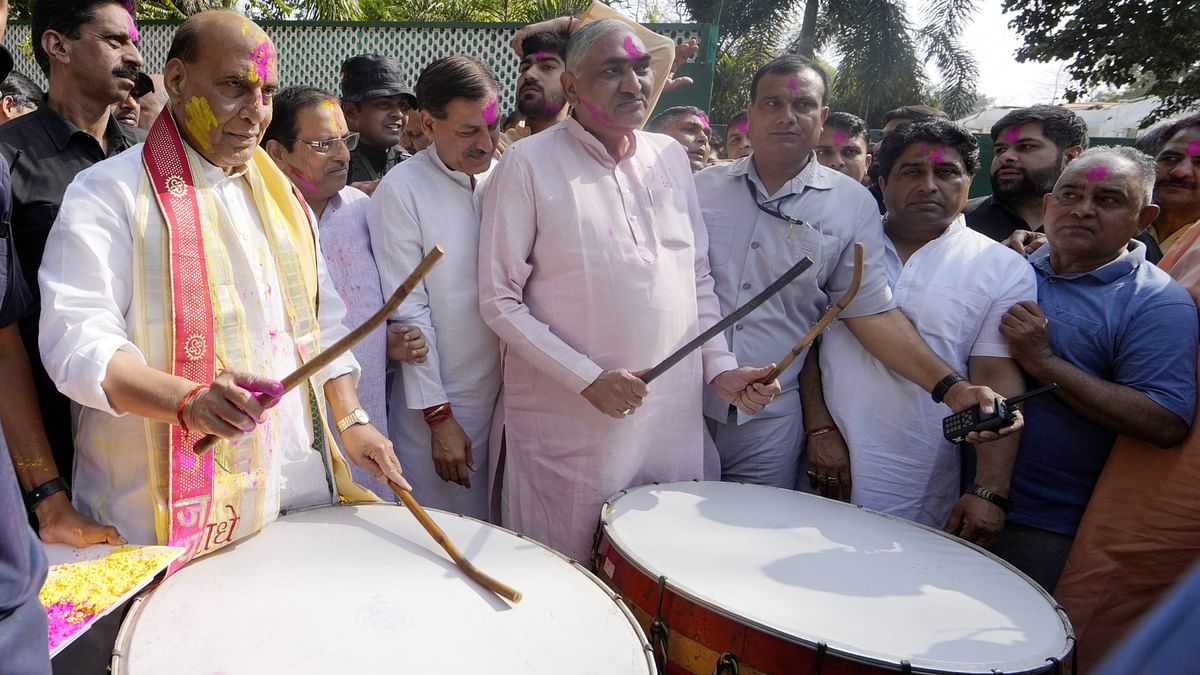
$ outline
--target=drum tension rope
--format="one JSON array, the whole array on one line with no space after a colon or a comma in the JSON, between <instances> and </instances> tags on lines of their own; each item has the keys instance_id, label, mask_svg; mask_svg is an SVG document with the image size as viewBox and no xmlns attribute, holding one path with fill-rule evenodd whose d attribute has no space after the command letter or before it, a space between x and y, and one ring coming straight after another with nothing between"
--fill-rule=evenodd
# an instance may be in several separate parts
<instances>
[{"instance_id":1,"label":"drum tension rope","mask_svg":"<svg viewBox=\"0 0 1200 675\"><path fill-rule=\"evenodd\" d=\"M658 648L661 644L661 661L659 665L659 671L665 673L668 661L669 627L663 616L663 605L665 590L666 576L660 575L658 580L659 584L658 599L656 615L650 624L650 639L656 662L659 658Z\"/></svg>"}]
</instances>

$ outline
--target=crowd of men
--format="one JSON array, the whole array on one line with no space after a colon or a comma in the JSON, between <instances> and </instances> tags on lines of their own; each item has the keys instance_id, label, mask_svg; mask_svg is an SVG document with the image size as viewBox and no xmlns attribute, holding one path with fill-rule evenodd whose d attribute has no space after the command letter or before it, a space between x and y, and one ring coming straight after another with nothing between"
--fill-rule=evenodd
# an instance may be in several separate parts
<instances>
[{"instance_id":1,"label":"crowd of men","mask_svg":"<svg viewBox=\"0 0 1200 675\"><path fill-rule=\"evenodd\" d=\"M1189 568L1200 540L1195 511L1199 442L1194 434L1200 270L1200 115L1169 121L1137 148L1088 146L1087 124L1067 108L1040 105L1010 112L991 128L995 158L983 168L977 138L933 107L914 105L888 112L877 144L861 118L829 109L829 75L802 56L782 55L754 73L745 112L728 121L723 144L702 109L676 106L650 116L661 93L689 84L673 72L696 45L677 45L604 7L523 28L512 42L521 76L505 84L477 57L457 54L426 64L413 84L387 55L357 54L340 63L340 92L280 82L280 55L260 27L231 10L197 14L178 27L162 74L145 74L135 20L120 0L33 0L32 44L49 92L13 70L0 85L0 212L5 230L0 327L0 377L8 383L0 418L15 471L0 470L0 647L8 673L46 673L45 620L36 601L46 562L25 518L44 542L183 545L192 559L254 533L290 508L387 498L394 482L426 504L502 524L579 560L588 560L601 504L618 490L662 480L721 479L813 492L931 525L990 549L1062 599L1075 623L1084 664L1093 663ZM282 377L359 325L437 245L447 254L381 328L274 405ZM762 290L805 255L814 265L771 300L647 385L640 374ZM1058 390L1028 401L1014 424L951 444L941 433L944 416L1053 382ZM763 376L855 281L855 242L866 247L858 292L819 341L769 385ZM967 199L974 176L989 171L991 196ZM198 458L191 447L206 433L223 441ZM514 87L517 111L499 109L505 88Z\"/></svg>"}]
</instances>

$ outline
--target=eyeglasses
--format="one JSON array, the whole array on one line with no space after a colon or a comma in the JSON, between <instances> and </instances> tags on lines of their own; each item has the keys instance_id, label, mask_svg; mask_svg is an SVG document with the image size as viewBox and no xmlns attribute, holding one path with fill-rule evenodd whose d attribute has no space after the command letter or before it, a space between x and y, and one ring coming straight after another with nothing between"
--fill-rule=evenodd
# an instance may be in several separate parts
<instances>
[{"instance_id":1,"label":"eyeglasses","mask_svg":"<svg viewBox=\"0 0 1200 675\"><path fill-rule=\"evenodd\" d=\"M299 142L304 143L320 154L327 154L331 152L336 144L343 143L348 151L352 151L356 149L359 139L359 133L351 133L343 137L316 141L310 141L299 139Z\"/></svg>"}]
</instances>

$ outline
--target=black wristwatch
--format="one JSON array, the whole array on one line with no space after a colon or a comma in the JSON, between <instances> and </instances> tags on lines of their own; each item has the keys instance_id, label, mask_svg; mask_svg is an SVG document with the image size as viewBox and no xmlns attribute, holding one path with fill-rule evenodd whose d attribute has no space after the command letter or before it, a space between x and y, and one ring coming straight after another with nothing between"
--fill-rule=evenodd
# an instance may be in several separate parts
<instances>
[{"instance_id":1,"label":"black wristwatch","mask_svg":"<svg viewBox=\"0 0 1200 675\"><path fill-rule=\"evenodd\" d=\"M57 477L39 485L30 492L24 495L27 511L32 512L40 502L53 495L59 492L67 492L69 496L69 487L66 482L62 477Z\"/></svg>"},{"instance_id":2,"label":"black wristwatch","mask_svg":"<svg viewBox=\"0 0 1200 675\"><path fill-rule=\"evenodd\" d=\"M967 488L964 494L972 494L997 506L1003 510L1006 514L1010 512L1012 507L1012 502L1011 498L1002 496L987 488L972 483Z\"/></svg>"},{"instance_id":3,"label":"black wristwatch","mask_svg":"<svg viewBox=\"0 0 1200 675\"><path fill-rule=\"evenodd\" d=\"M945 395L952 386L957 383L966 381L966 378L956 372L952 372L937 383L931 391L932 400L936 403L942 403Z\"/></svg>"}]
</instances>

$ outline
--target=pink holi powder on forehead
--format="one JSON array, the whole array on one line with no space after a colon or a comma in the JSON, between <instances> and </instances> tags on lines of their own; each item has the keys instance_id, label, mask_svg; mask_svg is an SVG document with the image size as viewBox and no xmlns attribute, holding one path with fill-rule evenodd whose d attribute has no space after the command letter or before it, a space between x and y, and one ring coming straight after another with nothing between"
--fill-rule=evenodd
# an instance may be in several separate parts
<instances>
[{"instance_id":1,"label":"pink holi powder on forehead","mask_svg":"<svg viewBox=\"0 0 1200 675\"><path fill-rule=\"evenodd\" d=\"M558 54L545 50L539 50L529 55L529 58L535 61L539 61L551 58L560 58Z\"/></svg>"},{"instance_id":2,"label":"pink holi powder on forehead","mask_svg":"<svg viewBox=\"0 0 1200 675\"><path fill-rule=\"evenodd\" d=\"M1189 155L1195 155L1200 154L1200 138L1186 145L1186 150Z\"/></svg>"},{"instance_id":3,"label":"pink holi powder on forehead","mask_svg":"<svg viewBox=\"0 0 1200 675\"><path fill-rule=\"evenodd\" d=\"M840 145L845 145L849 144L851 140L848 134L843 129L835 129L833 133L833 139L835 144Z\"/></svg>"},{"instance_id":4,"label":"pink holi powder on forehead","mask_svg":"<svg viewBox=\"0 0 1200 675\"><path fill-rule=\"evenodd\" d=\"M631 59L637 59L642 57L645 53L635 44L633 35L626 35L623 42L624 50Z\"/></svg>"},{"instance_id":5,"label":"pink holi powder on forehead","mask_svg":"<svg viewBox=\"0 0 1200 675\"><path fill-rule=\"evenodd\" d=\"M945 150L945 146L928 146L928 156L933 163L942 163L944 160Z\"/></svg>"},{"instance_id":6,"label":"pink holi powder on forehead","mask_svg":"<svg viewBox=\"0 0 1200 675\"><path fill-rule=\"evenodd\" d=\"M495 96L491 96L483 110L483 118L487 125L491 126L497 123L499 119L498 106L498 101Z\"/></svg>"},{"instance_id":7,"label":"pink holi powder on forehead","mask_svg":"<svg viewBox=\"0 0 1200 675\"><path fill-rule=\"evenodd\" d=\"M257 81L267 81L276 60L276 52L269 38L264 37L264 39L258 43L250 53L251 67L251 79L257 78Z\"/></svg>"},{"instance_id":8,"label":"pink holi powder on forehead","mask_svg":"<svg viewBox=\"0 0 1200 675\"><path fill-rule=\"evenodd\" d=\"M799 86L799 79L797 74L794 73L789 75L788 88L793 91L797 90Z\"/></svg>"},{"instance_id":9,"label":"pink holi powder on forehead","mask_svg":"<svg viewBox=\"0 0 1200 675\"><path fill-rule=\"evenodd\" d=\"M744 134L748 132L748 120L742 119L730 127L734 130Z\"/></svg>"},{"instance_id":10,"label":"pink holi powder on forehead","mask_svg":"<svg viewBox=\"0 0 1200 675\"><path fill-rule=\"evenodd\" d=\"M1015 125L1006 130L1003 136L1004 140L1011 143L1019 139L1021 134L1021 129L1019 125Z\"/></svg>"},{"instance_id":11,"label":"pink holi powder on forehead","mask_svg":"<svg viewBox=\"0 0 1200 675\"><path fill-rule=\"evenodd\" d=\"M1086 177L1089 182L1097 182L1101 181L1105 178L1108 171L1108 166L1100 165L1093 168L1086 173Z\"/></svg>"},{"instance_id":12,"label":"pink holi powder on forehead","mask_svg":"<svg viewBox=\"0 0 1200 675\"><path fill-rule=\"evenodd\" d=\"M130 13L127 17L127 29L131 40L135 42L140 42L140 35L133 16Z\"/></svg>"},{"instance_id":13,"label":"pink holi powder on forehead","mask_svg":"<svg viewBox=\"0 0 1200 675\"><path fill-rule=\"evenodd\" d=\"M696 114L695 116L701 123L704 128L710 128L710 121L707 115L701 112Z\"/></svg>"}]
</instances>

